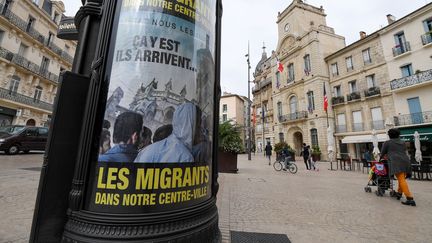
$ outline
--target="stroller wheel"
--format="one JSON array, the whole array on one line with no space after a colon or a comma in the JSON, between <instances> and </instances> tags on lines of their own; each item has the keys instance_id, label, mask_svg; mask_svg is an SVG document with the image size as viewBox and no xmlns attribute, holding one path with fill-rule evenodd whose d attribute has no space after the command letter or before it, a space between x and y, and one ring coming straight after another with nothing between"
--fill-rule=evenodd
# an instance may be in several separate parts
<instances>
[{"instance_id":1,"label":"stroller wheel","mask_svg":"<svg viewBox=\"0 0 432 243\"><path fill-rule=\"evenodd\" d=\"M371 193L372 191L372 190L369 186L368 188L368 192Z\"/></svg>"},{"instance_id":2,"label":"stroller wheel","mask_svg":"<svg viewBox=\"0 0 432 243\"><path fill-rule=\"evenodd\" d=\"M368 187L365 187L364 190L366 192L368 192Z\"/></svg>"}]
</instances>

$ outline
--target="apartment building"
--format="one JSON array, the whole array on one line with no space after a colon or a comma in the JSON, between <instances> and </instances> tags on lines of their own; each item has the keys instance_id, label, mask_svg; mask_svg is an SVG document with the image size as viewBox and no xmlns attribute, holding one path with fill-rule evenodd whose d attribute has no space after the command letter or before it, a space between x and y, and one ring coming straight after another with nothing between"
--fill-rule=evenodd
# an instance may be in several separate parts
<instances>
[{"instance_id":1,"label":"apartment building","mask_svg":"<svg viewBox=\"0 0 432 243\"><path fill-rule=\"evenodd\" d=\"M385 59L388 68L390 87L393 97L395 110L393 123L401 132L403 140L405 140L412 158L414 158L415 149L413 144L414 134L417 130L420 136L421 146L421 151L423 155L423 161L432 161L432 49L432 3L430 3L399 19L388 14L389 25L379 31Z\"/></svg>"},{"instance_id":2,"label":"apartment building","mask_svg":"<svg viewBox=\"0 0 432 243\"><path fill-rule=\"evenodd\" d=\"M247 121L248 117L247 111L248 107L248 101L247 97L235 94L225 92L221 97L220 102L220 109L219 113L220 115L220 122L225 122L230 121L233 125L237 125L240 130L240 136L246 149L247 147L247 131L248 125Z\"/></svg>"},{"instance_id":3,"label":"apartment building","mask_svg":"<svg viewBox=\"0 0 432 243\"><path fill-rule=\"evenodd\" d=\"M60 72L71 69L76 46L76 42L57 38L56 36L60 21L64 17L65 8L63 2L59 1L43 0L1 0L0 5L0 126L14 124L36 126L48 126L50 121L55 97L57 93L57 89Z\"/></svg>"}]
</instances>

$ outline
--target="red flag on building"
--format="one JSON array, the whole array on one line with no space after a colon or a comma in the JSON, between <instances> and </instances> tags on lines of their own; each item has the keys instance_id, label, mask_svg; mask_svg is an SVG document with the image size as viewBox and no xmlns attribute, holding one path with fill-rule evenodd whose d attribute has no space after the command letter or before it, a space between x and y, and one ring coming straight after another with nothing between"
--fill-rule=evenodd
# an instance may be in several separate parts
<instances>
[{"instance_id":1,"label":"red flag on building","mask_svg":"<svg viewBox=\"0 0 432 243\"><path fill-rule=\"evenodd\" d=\"M326 92L325 83L323 83L324 89L324 109L327 113L328 105L328 98Z\"/></svg>"},{"instance_id":2,"label":"red flag on building","mask_svg":"<svg viewBox=\"0 0 432 243\"><path fill-rule=\"evenodd\" d=\"M277 68L280 73L282 73L284 69L283 65L282 64L276 56L277 64Z\"/></svg>"}]
</instances>

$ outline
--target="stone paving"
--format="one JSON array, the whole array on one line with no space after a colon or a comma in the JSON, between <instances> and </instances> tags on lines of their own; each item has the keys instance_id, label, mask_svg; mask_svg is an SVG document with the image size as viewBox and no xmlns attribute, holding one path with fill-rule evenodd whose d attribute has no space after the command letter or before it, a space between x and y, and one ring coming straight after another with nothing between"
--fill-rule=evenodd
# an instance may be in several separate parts
<instances>
[{"instance_id":1,"label":"stone paving","mask_svg":"<svg viewBox=\"0 0 432 243\"><path fill-rule=\"evenodd\" d=\"M409 181L410 187L414 194L418 207L404 206L387 195L382 198L363 191L368 176L360 172L328 171L328 163L321 163L319 172L306 171L303 162L297 162L299 170L295 175L285 172L276 172L261 154L256 154L249 162L246 155L239 155L239 174L219 174L220 189L218 195L219 219L223 242L230 242L230 230L239 231L286 234L292 242L418 242L425 243L432 242L432 181ZM28 242L40 172L36 170L42 165L42 154L35 154L12 156L0 155L0 243L13 242Z\"/></svg>"},{"instance_id":2,"label":"stone paving","mask_svg":"<svg viewBox=\"0 0 432 243\"><path fill-rule=\"evenodd\" d=\"M0 153L0 229L0 243L12 242L17 243L28 242L35 203L40 174L39 168L42 166L42 160L43 154L39 153L28 154L26 155L22 154L14 156L5 155Z\"/></svg>"},{"instance_id":3,"label":"stone paving","mask_svg":"<svg viewBox=\"0 0 432 243\"><path fill-rule=\"evenodd\" d=\"M388 197L388 192L385 197L378 197L373 193L365 193L363 189L367 181L367 175L357 171L328 171L329 163L319 163L319 172L307 171L303 162L297 161L299 171L294 175L283 171L279 172L275 171L262 154L252 155L252 160L248 161L246 155L239 155L238 174L219 173L220 190L218 194L218 206L220 214L220 226L224 242L229 242L230 237L229 230L239 231L287 234L291 242L423 242L432 242L432 181L408 181L409 185L417 203L417 207L405 206L393 198Z\"/></svg>"}]
</instances>

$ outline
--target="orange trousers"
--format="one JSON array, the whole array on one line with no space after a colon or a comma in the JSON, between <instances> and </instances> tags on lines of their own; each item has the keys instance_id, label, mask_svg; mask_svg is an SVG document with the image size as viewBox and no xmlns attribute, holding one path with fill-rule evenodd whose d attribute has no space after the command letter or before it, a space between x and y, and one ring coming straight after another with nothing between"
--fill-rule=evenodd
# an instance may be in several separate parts
<instances>
[{"instance_id":1,"label":"orange trousers","mask_svg":"<svg viewBox=\"0 0 432 243\"><path fill-rule=\"evenodd\" d=\"M400 173L396 173L395 175L398 181L398 192L404 194L406 198L413 198L413 196L410 191L408 187L408 185L406 179L406 173L402 173L404 172Z\"/></svg>"}]
</instances>

